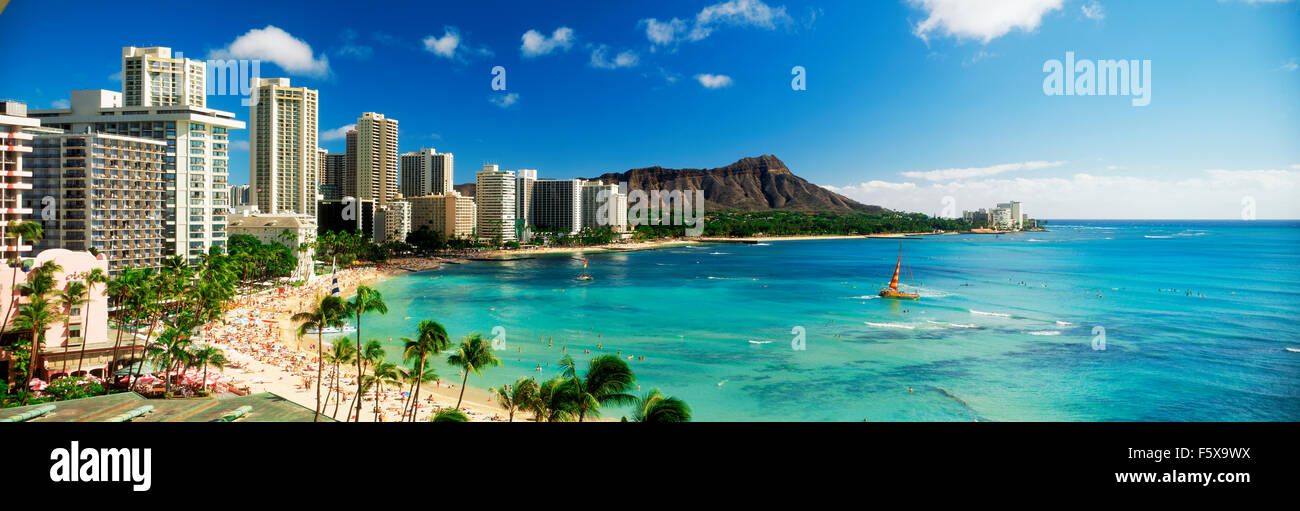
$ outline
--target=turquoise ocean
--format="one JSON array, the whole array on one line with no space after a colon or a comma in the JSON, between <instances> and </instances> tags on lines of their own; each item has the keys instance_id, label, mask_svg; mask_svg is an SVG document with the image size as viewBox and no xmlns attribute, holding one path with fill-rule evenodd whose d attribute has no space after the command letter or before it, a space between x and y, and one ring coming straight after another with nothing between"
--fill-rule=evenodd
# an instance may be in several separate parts
<instances>
[{"instance_id":1,"label":"turquoise ocean","mask_svg":"<svg viewBox=\"0 0 1300 511\"><path fill-rule=\"evenodd\" d=\"M687 401L701 421L1259 421L1300 421L1300 221L1108 221L1056 220L1048 231L1006 235L965 235L708 245L637 252L586 254L594 281L578 282L583 256L547 256L503 262L474 262L396 277L377 286L389 304L389 314L364 317L362 336L380 340L396 362L402 336L410 336L421 318L441 321L455 340L474 331L496 339L502 366L470 377L471 387L497 387L525 376L540 380L556 375L563 348L581 362L585 351L628 356L643 391L656 388ZM892 273L901 245L920 301L879 300L875 295ZM439 374L459 382L458 371L443 364ZM617 418L627 412L612 408L604 416Z\"/></svg>"}]
</instances>

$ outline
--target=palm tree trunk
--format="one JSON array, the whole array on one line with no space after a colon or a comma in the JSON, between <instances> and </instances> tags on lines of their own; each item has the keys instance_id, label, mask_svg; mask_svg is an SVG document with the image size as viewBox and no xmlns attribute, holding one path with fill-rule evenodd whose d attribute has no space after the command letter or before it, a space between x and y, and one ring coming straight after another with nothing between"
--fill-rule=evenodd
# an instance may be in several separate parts
<instances>
[{"instance_id":1,"label":"palm tree trunk","mask_svg":"<svg viewBox=\"0 0 1300 511\"><path fill-rule=\"evenodd\" d=\"M361 342L361 320L362 312L358 306L357 315L357 355L356 359L357 365L357 382L358 394L356 397L356 422L359 422L361 411L361 402L360 398L362 382L362 362L363 346ZM357 296L357 304L361 303L361 297Z\"/></svg>"},{"instance_id":2,"label":"palm tree trunk","mask_svg":"<svg viewBox=\"0 0 1300 511\"><path fill-rule=\"evenodd\" d=\"M313 422L318 422L321 411L321 393L320 391L321 379L323 371L323 326L318 326L318 366L316 392L316 408Z\"/></svg>"},{"instance_id":3,"label":"palm tree trunk","mask_svg":"<svg viewBox=\"0 0 1300 511\"><path fill-rule=\"evenodd\" d=\"M412 403L411 422L416 422L416 418L418 414L418 400L423 381L422 380L425 361L422 353L422 357L419 365L414 392Z\"/></svg>"},{"instance_id":4,"label":"palm tree trunk","mask_svg":"<svg viewBox=\"0 0 1300 511\"><path fill-rule=\"evenodd\" d=\"M33 349L31 355L28 366L27 377L22 383L22 387L25 391L21 402L24 407L27 404L30 393L26 391L32 380L35 368L39 359L38 356L40 351L41 345L39 338L38 332L33 331L32 342Z\"/></svg>"},{"instance_id":5,"label":"palm tree trunk","mask_svg":"<svg viewBox=\"0 0 1300 511\"><path fill-rule=\"evenodd\" d=\"M86 303L85 325L82 325L86 327L82 333L82 343L76 372L81 372L84 357L86 343L89 326L90 306L94 301ZM107 373L105 376L111 379L112 375ZM92 287L91 293L93 293L93 289Z\"/></svg>"},{"instance_id":6,"label":"palm tree trunk","mask_svg":"<svg viewBox=\"0 0 1300 511\"><path fill-rule=\"evenodd\" d=\"M470 372L468 367L464 367L464 377L461 391L460 391L456 408L458 411L460 407L463 399L463 396L467 382L469 372Z\"/></svg>"},{"instance_id":7,"label":"palm tree trunk","mask_svg":"<svg viewBox=\"0 0 1300 511\"><path fill-rule=\"evenodd\" d=\"M114 378L115 365L118 358L120 344L122 331L123 330L121 318L119 315L119 324L117 329L116 338L110 361L107 368L106 376L110 378ZM110 385L116 385L117 382L110 380ZM133 337L135 334L133 331ZM127 377L129 379L129 373Z\"/></svg>"},{"instance_id":8,"label":"palm tree trunk","mask_svg":"<svg viewBox=\"0 0 1300 511\"><path fill-rule=\"evenodd\" d=\"M148 332L147 332L145 344L143 348L143 352L140 357L140 361L136 371L136 373L142 372L144 360L144 354L147 354L156 321L154 318L150 318L150 323ZM133 348L132 352L134 353L134 347L136 339L132 339Z\"/></svg>"}]
</instances>

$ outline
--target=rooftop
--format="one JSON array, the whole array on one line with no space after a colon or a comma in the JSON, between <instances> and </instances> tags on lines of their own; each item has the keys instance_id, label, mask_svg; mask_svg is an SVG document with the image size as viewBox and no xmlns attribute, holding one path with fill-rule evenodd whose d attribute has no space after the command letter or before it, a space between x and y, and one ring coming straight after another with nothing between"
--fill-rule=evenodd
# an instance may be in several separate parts
<instances>
[{"instance_id":1,"label":"rooftop","mask_svg":"<svg viewBox=\"0 0 1300 511\"><path fill-rule=\"evenodd\" d=\"M147 399L137 393L131 392L10 408L0 409L0 418L6 418L49 405L56 407L51 411L25 422L102 422L146 405L154 406L152 410L128 422L211 422L241 407L252 407L249 411L238 418L234 422L311 422L314 417L314 410L308 409L273 393L263 393L220 399ZM328 416L322 415L321 420L333 422Z\"/></svg>"}]
</instances>

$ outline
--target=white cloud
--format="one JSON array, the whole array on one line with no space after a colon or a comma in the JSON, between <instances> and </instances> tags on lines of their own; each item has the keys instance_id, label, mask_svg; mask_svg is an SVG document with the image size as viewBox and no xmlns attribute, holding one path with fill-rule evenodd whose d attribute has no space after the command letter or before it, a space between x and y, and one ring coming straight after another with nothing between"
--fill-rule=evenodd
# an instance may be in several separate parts
<instances>
[{"instance_id":1,"label":"white cloud","mask_svg":"<svg viewBox=\"0 0 1300 511\"><path fill-rule=\"evenodd\" d=\"M345 29L342 34L343 44L336 52L337 55L362 60L369 59L373 54L373 48L358 42L358 34L355 30L349 29Z\"/></svg>"},{"instance_id":2,"label":"white cloud","mask_svg":"<svg viewBox=\"0 0 1300 511\"><path fill-rule=\"evenodd\" d=\"M1094 0L1082 5L1081 10L1084 16L1089 19L1097 21L1101 21L1105 19L1105 11L1103 6L1098 2Z\"/></svg>"},{"instance_id":3,"label":"white cloud","mask_svg":"<svg viewBox=\"0 0 1300 511\"><path fill-rule=\"evenodd\" d=\"M698 74L694 76L700 84L706 88L712 89L716 89L728 87L732 85L733 81L729 76L725 75L702 74Z\"/></svg>"},{"instance_id":4,"label":"white cloud","mask_svg":"<svg viewBox=\"0 0 1300 511\"><path fill-rule=\"evenodd\" d=\"M1036 218L1143 219L1240 219L1244 198L1254 198L1259 218L1300 218L1300 203L1292 199L1300 189L1300 169L1292 170L1206 170L1186 179L1162 179L1131 176L1107 176L1079 173L1068 177L958 180L942 183L926 183L871 181L843 187L824 187L859 201L898 210L935 214L943 208L945 196L955 198L958 211L993 207L996 203L1020 200L1030 216Z\"/></svg>"},{"instance_id":5,"label":"white cloud","mask_svg":"<svg viewBox=\"0 0 1300 511\"><path fill-rule=\"evenodd\" d=\"M346 133L356 128L356 124L350 124L322 132L318 135L321 141L332 141L345 139Z\"/></svg>"},{"instance_id":6,"label":"white cloud","mask_svg":"<svg viewBox=\"0 0 1300 511\"><path fill-rule=\"evenodd\" d=\"M1029 161L1025 162L1002 164L985 167L971 168L955 168L925 171L915 171L901 172L900 175L915 179L922 179L930 181L939 181L991 176L1012 171L1036 170L1063 166L1067 161Z\"/></svg>"},{"instance_id":7,"label":"white cloud","mask_svg":"<svg viewBox=\"0 0 1300 511\"><path fill-rule=\"evenodd\" d=\"M1293 72L1300 68L1300 65L1297 64L1297 58L1293 58L1288 61L1283 63L1277 70L1289 72Z\"/></svg>"},{"instance_id":8,"label":"white cloud","mask_svg":"<svg viewBox=\"0 0 1300 511\"><path fill-rule=\"evenodd\" d=\"M229 149L237 151L248 151L250 148L250 142L247 140L232 140L229 144Z\"/></svg>"},{"instance_id":9,"label":"white cloud","mask_svg":"<svg viewBox=\"0 0 1300 511\"><path fill-rule=\"evenodd\" d=\"M518 102L519 98L519 93L510 93L506 94L489 97L490 102L501 108L508 108Z\"/></svg>"},{"instance_id":10,"label":"white cloud","mask_svg":"<svg viewBox=\"0 0 1300 511\"><path fill-rule=\"evenodd\" d=\"M325 55L314 56L311 46L272 24L262 29L253 29L237 38L225 48L214 50L208 53L208 59L256 59L272 62L288 73L317 77L329 76L330 71L328 59Z\"/></svg>"},{"instance_id":11,"label":"white cloud","mask_svg":"<svg viewBox=\"0 0 1300 511\"><path fill-rule=\"evenodd\" d=\"M639 62L639 57L638 53L632 50L625 50L617 54L611 59L607 57L608 49L607 45L599 45L592 51L590 63L592 67L603 69L609 69L628 68L637 66Z\"/></svg>"},{"instance_id":12,"label":"white cloud","mask_svg":"<svg viewBox=\"0 0 1300 511\"><path fill-rule=\"evenodd\" d=\"M944 35L959 39L978 39L983 43L987 43L1015 29L1031 32L1037 29L1044 14L1061 8L1065 0L907 0L928 13L928 17L914 28L913 34L928 42L930 35L937 31Z\"/></svg>"},{"instance_id":13,"label":"white cloud","mask_svg":"<svg viewBox=\"0 0 1300 511\"><path fill-rule=\"evenodd\" d=\"M442 37L436 37L432 35L425 37L422 41L425 50L443 58L462 62L473 56L492 56L493 52L486 47L474 47L466 43L459 30L453 26L444 26L444 33Z\"/></svg>"},{"instance_id":14,"label":"white cloud","mask_svg":"<svg viewBox=\"0 0 1300 511\"><path fill-rule=\"evenodd\" d=\"M69 108L70 104L68 99L60 99L52 102L51 108L56 109L64 109Z\"/></svg>"},{"instance_id":15,"label":"white cloud","mask_svg":"<svg viewBox=\"0 0 1300 511\"><path fill-rule=\"evenodd\" d=\"M123 81L122 80L122 73L119 69L119 71L113 73L108 76L109 81L119 82Z\"/></svg>"},{"instance_id":16,"label":"white cloud","mask_svg":"<svg viewBox=\"0 0 1300 511\"><path fill-rule=\"evenodd\" d=\"M546 55L558 50L569 50L574 42L574 31L567 27L559 27L548 37L535 30L528 30L522 37L521 51L524 57L528 58Z\"/></svg>"},{"instance_id":17,"label":"white cloud","mask_svg":"<svg viewBox=\"0 0 1300 511\"><path fill-rule=\"evenodd\" d=\"M716 29L724 27L751 27L772 30L780 24L793 22L792 18L787 14L784 6L774 8L759 0L731 0L706 7L696 14L694 20L689 22L675 17L663 22L653 17L641 20L640 25L645 26L647 39L656 46L667 46L680 41L698 41L709 37Z\"/></svg>"}]
</instances>

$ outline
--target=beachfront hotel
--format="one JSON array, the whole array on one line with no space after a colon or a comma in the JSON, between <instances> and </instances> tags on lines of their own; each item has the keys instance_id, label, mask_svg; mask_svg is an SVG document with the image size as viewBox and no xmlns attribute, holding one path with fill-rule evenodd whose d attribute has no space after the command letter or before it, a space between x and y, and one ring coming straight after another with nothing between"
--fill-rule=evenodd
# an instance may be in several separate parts
<instances>
[{"instance_id":1,"label":"beachfront hotel","mask_svg":"<svg viewBox=\"0 0 1300 511\"><path fill-rule=\"evenodd\" d=\"M398 121L373 112L365 112L356 122L355 175L355 194L349 194L346 188L343 194L362 200L373 200L377 207L382 207L395 198L398 193L399 167L398 138Z\"/></svg>"},{"instance_id":2,"label":"beachfront hotel","mask_svg":"<svg viewBox=\"0 0 1300 511\"><path fill-rule=\"evenodd\" d=\"M477 209L476 234L481 239L489 240L512 241L517 239L515 228L515 210L516 204L515 173L511 171L501 171L497 165L484 165L482 170L476 174L475 200Z\"/></svg>"},{"instance_id":3,"label":"beachfront hotel","mask_svg":"<svg viewBox=\"0 0 1300 511\"><path fill-rule=\"evenodd\" d=\"M99 284L87 293L88 303L73 306L60 304L55 309L67 319L53 322L46 331L45 342L35 361L33 376L49 382L58 375L87 374L104 377L108 370L114 343L109 337L107 328L108 306L104 285ZM25 284L31 274L29 270L50 261L56 262L63 270L54 272L55 289L65 289L71 282L83 280L95 268L108 272L107 254L92 255L88 252L62 249L50 249L40 252L22 266L0 266L0 278L7 287L12 280L17 287ZM16 327L11 316L0 341L0 375L8 382L21 381L25 375L17 375L10 346L30 344L31 331ZM124 338L118 354L120 363L132 359L143 344ZM0 293L0 310L9 310L28 299L17 293ZM9 303L16 299L19 303Z\"/></svg>"},{"instance_id":4,"label":"beachfront hotel","mask_svg":"<svg viewBox=\"0 0 1300 511\"><path fill-rule=\"evenodd\" d=\"M627 231L627 195L619 192L619 187L615 184L604 184L598 181L589 181L583 183L581 192L582 196L581 210L582 218L581 228L599 229L607 226L620 233ZM606 213L601 214L602 205Z\"/></svg>"},{"instance_id":5,"label":"beachfront hotel","mask_svg":"<svg viewBox=\"0 0 1300 511\"><path fill-rule=\"evenodd\" d=\"M582 228L582 189L583 181L579 179L556 180L550 179L539 179L533 185L531 204L530 223L540 230L549 231L557 231L563 234L575 234Z\"/></svg>"},{"instance_id":6,"label":"beachfront hotel","mask_svg":"<svg viewBox=\"0 0 1300 511\"><path fill-rule=\"evenodd\" d=\"M315 217L319 189L319 148L317 144L319 91L305 87L292 87L288 78L255 78L253 84L255 102L251 102L249 126L250 144L250 183L258 210L267 214L294 213Z\"/></svg>"},{"instance_id":7,"label":"beachfront hotel","mask_svg":"<svg viewBox=\"0 0 1300 511\"><path fill-rule=\"evenodd\" d=\"M1012 201L1005 203L999 203L993 208L986 209L982 208L976 211L963 211L962 218L968 222L985 224L990 228L1008 230L1023 230L1028 220L1027 215L1022 212L1021 203L1017 201Z\"/></svg>"},{"instance_id":8,"label":"beachfront hotel","mask_svg":"<svg viewBox=\"0 0 1300 511\"><path fill-rule=\"evenodd\" d=\"M163 172L166 189L166 213L164 219L166 252L182 255L192 262L214 246L224 247L227 239L226 221L229 208L228 159L228 131L245 128L245 122L234 119L236 114L192 105L139 107L123 106L122 92L93 89L71 91L69 108L33 110L30 115L40 119L43 126L56 128L72 133L110 134L161 141L167 144Z\"/></svg>"},{"instance_id":9,"label":"beachfront hotel","mask_svg":"<svg viewBox=\"0 0 1300 511\"><path fill-rule=\"evenodd\" d=\"M98 133L65 133L60 130L43 128L35 133L32 156L24 164L32 175L33 191L23 200L30 209L42 212L31 219L42 224L45 236L35 245L37 251L53 248L83 251L93 248L108 257L108 270L113 276L126 267L159 267L166 254L165 247L166 185L163 168L167 152L167 143L157 139Z\"/></svg>"},{"instance_id":10,"label":"beachfront hotel","mask_svg":"<svg viewBox=\"0 0 1300 511\"><path fill-rule=\"evenodd\" d=\"M448 194L407 198L411 205L411 228L413 232L423 226L427 226L432 230L441 233L444 238L472 236L476 223L476 208L474 198L461 195L452 189Z\"/></svg>"},{"instance_id":11,"label":"beachfront hotel","mask_svg":"<svg viewBox=\"0 0 1300 511\"><path fill-rule=\"evenodd\" d=\"M533 169L521 169L516 171L516 194L515 217L517 224L528 225L533 225L531 219L531 208L534 186L534 184L537 180L537 170Z\"/></svg>"},{"instance_id":12,"label":"beachfront hotel","mask_svg":"<svg viewBox=\"0 0 1300 511\"><path fill-rule=\"evenodd\" d=\"M123 90L125 98L124 106L174 106L183 105L205 107L207 78L205 62L185 58L179 51L174 58L170 47L138 47L123 47L121 65Z\"/></svg>"},{"instance_id":13,"label":"beachfront hotel","mask_svg":"<svg viewBox=\"0 0 1300 511\"><path fill-rule=\"evenodd\" d=\"M34 137L29 133L24 133L25 129L39 127L41 123L38 119L27 117L26 104L12 101L0 101L0 258L12 262L33 249L21 237L9 232L9 224L13 221L21 221L24 215L32 214L32 209L23 206L23 190L31 189L31 172L24 169L23 155L32 152L31 143Z\"/></svg>"},{"instance_id":14,"label":"beachfront hotel","mask_svg":"<svg viewBox=\"0 0 1300 511\"><path fill-rule=\"evenodd\" d=\"M376 243L395 242L404 242L411 231L411 218L412 214L411 203L405 200L399 195L396 199L377 209L374 216L374 233L372 241Z\"/></svg>"},{"instance_id":15,"label":"beachfront hotel","mask_svg":"<svg viewBox=\"0 0 1300 511\"><path fill-rule=\"evenodd\" d=\"M447 194L453 187L454 157L453 153L438 153L431 147L414 152L403 153L400 162L401 177L400 190L405 197L412 197Z\"/></svg>"}]
</instances>

